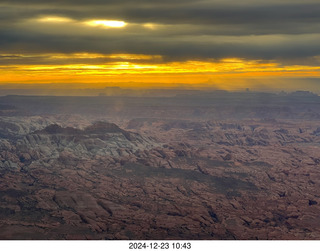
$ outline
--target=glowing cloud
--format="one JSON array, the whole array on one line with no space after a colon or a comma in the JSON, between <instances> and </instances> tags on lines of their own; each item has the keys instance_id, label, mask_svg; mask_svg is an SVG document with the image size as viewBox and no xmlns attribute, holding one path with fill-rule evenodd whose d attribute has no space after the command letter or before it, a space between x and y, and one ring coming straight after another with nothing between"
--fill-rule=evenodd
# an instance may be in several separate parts
<instances>
[{"instance_id":1,"label":"glowing cloud","mask_svg":"<svg viewBox=\"0 0 320 251\"><path fill-rule=\"evenodd\" d=\"M127 24L127 23L123 21L113 20L90 20L92 21L88 21L84 23L91 26L100 26L110 28L122 28L126 26Z\"/></svg>"},{"instance_id":2,"label":"glowing cloud","mask_svg":"<svg viewBox=\"0 0 320 251\"><path fill-rule=\"evenodd\" d=\"M73 20L69 18L65 17L53 16L46 16L48 17L44 17L37 19L37 21L42 22L46 22L59 23L72 22Z\"/></svg>"},{"instance_id":3,"label":"glowing cloud","mask_svg":"<svg viewBox=\"0 0 320 251\"><path fill-rule=\"evenodd\" d=\"M8 53L0 54L0 86L17 83L30 84L61 83L67 84L80 83L87 87L94 88L103 87L107 83L113 83L122 87L139 88L159 88L164 86L179 87L179 83L208 87L212 86L227 90L234 90L243 89L255 84L256 82L267 83L267 80L273 79L268 86L275 88L290 89L291 85L283 80L287 78L320 78L320 65L285 65L273 60L247 60L239 58L226 58L219 60L210 60L204 61L198 60L176 61L165 61L160 55L130 54L103 54L86 52L78 53L65 54L61 53L31 54L12 54ZM280 82L274 81L277 78Z\"/></svg>"},{"instance_id":4,"label":"glowing cloud","mask_svg":"<svg viewBox=\"0 0 320 251\"><path fill-rule=\"evenodd\" d=\"M145 28L153 30L157 29L157 26L159 26L153 23L147 23L143 25Z\"/></svg>"}]
</instances>

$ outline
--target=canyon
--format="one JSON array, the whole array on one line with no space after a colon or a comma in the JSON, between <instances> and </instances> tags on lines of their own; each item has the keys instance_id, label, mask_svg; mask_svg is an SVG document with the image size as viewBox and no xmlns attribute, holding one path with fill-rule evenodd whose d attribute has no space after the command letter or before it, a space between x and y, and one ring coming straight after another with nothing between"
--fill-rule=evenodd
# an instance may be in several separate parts
<instances>
[{"instance_id":1,"label":"canyon","mask_svg":"<svg viewBox=\"0 0 320 251\"><path fill-rule=\"evenodd\" d=\"M0 239L59 239L154 240L160 239L195 240L227 240L231 239L252 240L291 239L296 240L320 238L319 198L320 178L320 153L319 96L310 93L276 94L215 92L171 97L46 97L6 96L0 98Z\"/></svg>"}]
</instances>

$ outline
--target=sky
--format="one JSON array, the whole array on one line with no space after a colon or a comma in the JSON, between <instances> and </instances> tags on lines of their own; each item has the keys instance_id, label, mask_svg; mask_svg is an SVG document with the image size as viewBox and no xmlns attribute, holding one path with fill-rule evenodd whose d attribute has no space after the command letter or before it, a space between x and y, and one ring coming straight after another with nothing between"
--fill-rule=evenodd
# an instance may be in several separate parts
<instances>
[{"instance_id":1,"label":"sky","mask_svg":"<svg viewBox=\"0 0 320 251\"><path fill-rule=\"evenodd\" d=\"M232 0L106 0L62 0L58 1L36 0L16 0L4 1L0 0L0 88L12 89L19 88L101 88L108 87L135 88L174 88L244 90L248 88L255 90L309 90L320 94L320 0L271 0L267 1L255 0L236 1Z\"/></svg>"}]
</instances>

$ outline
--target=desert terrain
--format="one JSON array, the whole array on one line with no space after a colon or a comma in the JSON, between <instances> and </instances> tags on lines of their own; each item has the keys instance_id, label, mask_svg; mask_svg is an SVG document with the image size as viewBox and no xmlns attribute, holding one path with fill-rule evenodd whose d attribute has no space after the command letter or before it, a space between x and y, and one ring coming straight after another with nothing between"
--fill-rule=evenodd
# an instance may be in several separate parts
<instances>
[{"instance_id":1,"label":"desert terrain","mask_svg":"<svg viewBox=\"0 0 320 251\"><path fill-rule=\"evenodd\" d=\"M320 96L307 92L283 93L238 93L218 91L160 97L78 97L0 96L0 239L6 240L19 239L60 239L153 240L161 239L194 240L288 240L320 239Z\"/></svg>"}]
</instances>

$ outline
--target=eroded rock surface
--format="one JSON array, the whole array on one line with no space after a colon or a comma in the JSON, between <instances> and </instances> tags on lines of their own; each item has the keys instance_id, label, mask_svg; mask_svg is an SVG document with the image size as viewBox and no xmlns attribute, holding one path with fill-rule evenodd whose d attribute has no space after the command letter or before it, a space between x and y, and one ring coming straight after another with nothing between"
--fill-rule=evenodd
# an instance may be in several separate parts
<instances>
[{"instance_id":1,"label":"eroded rock surface","mask_svg":"<svg viewBox=\"0 0 320 251\"><path fill-rule=\"evenodd\" d=\"M117 125L109 122L94 122L80 117L64 119L52 116L17 117L1 117L0 164L0 239L320 239L319 205L320 171L320 137L317 132L319 127L317 121L265 120L256 119L236 121L152 119L124 120Z\"/></svg>"}]
</instances>

